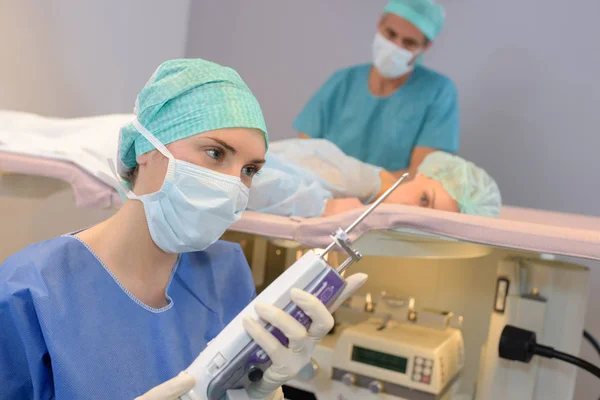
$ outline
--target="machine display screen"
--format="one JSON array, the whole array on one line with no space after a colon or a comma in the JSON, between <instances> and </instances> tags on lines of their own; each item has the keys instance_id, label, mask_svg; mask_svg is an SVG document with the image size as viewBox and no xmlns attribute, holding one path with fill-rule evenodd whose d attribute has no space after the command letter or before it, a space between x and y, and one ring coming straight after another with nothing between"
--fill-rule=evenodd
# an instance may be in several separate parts
<instances>
[{"instance_id":1,"label":"machine display screen","mask_svg":"<svg viewBox=\"0 0 600 400\"><path fill-rule=\"evenodd\" d=\"M407 358L400 357L375 351L357 346L353 346L351 360L354 361L397 372L405 374L408 362Z\"/></svg>"}]
</instances>

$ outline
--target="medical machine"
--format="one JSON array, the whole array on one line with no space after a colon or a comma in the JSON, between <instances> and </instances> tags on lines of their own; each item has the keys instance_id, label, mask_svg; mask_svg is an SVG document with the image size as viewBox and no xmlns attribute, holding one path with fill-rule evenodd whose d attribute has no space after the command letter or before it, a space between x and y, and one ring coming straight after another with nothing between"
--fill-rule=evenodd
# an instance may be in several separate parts
<instances>
[{"instance_id":1,"label":"medical machine","mask_svg":"<svg viewBox=\"0 0 600 400\"><path fill-rule=\"evenodd\" d=\"M372 399L409 400L436 399L451 400L458 389L460 373L464 365L464 346L461 330L449 326L447 323L439 324L440 318L423 318L430 321L438 319L437 327L418 324L418 320L401 322L393 320L388 321L373 317L354 325L342 324L318 345L310 364L302 370L298 377L287 384L284 391L287 400L297 400L310 398L323 399L365 400ZM408 315L413 315L411 310Z\"/></svg>"},{"instance_id":2,"label":"medical machine","mask_svg":"<svg viewBox=\"0 0 600 400\"><path fill-rule=\"evenodd\" d=\"M344 330L335 348L332 379L341 381L348 385L369 389L373 394L384 393L393 397L406 399L421 398L439 399L446 398L445 391L462 368L464 361L464 353L461 331L451 328L440 330L392 321L382 330L376 322L364 323ZM432 396L423 396L426 392ZM417 397L416 392L421 392Z\"/></svg>"},{"instance_id":3,"label":"medical machine","mask_svg":"<svg viewBox=\"0 0 600 400\"><path fill-rule=\"evenodd\" d=\"M269 357L259 346L254 343L243 327L242 321L247 315L259 320L254 308L256 303L269 303L280 307L308 328L311 322L310 318L291 302L290 293L291 288L301 288L314 295L327 306L332 305L345 287L346 283L341 274L353 263L361 259L362 255L353 248L348 234L358 225L402 183L409 174L405 174L375 202L353 223L344 231L339 229L332 235L333 241L320 256L310 250L279 277L225 327L206 347L186 371L196 377L196 385L189 395L182 398L198 397L218 400L222 399L228 390L242 388L261 380L264 372L271 364ZM326 262L325 256L337 246L350 256L336 270ZM287 345L288 339L273 326L265 326L282 344Z\"/></svg>"}]
</instances>

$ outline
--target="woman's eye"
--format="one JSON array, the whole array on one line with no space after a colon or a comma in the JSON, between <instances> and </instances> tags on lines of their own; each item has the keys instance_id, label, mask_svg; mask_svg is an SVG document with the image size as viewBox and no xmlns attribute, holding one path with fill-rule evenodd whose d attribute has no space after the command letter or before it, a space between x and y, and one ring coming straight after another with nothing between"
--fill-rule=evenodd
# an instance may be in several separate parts
<instances>
[{"instance_id":1,"label":"woman's eye","mask_svg":"<svg viewBox=\"0 0 600 400\"><path fill-rule=\"evenodd\" d=\"M252 177L256 175L260 172L257 167L253 166L247 166L249 167L244 167L242 171L246 176Z\"/></svg>"},{"instance_id":2,"label":"woman's eye","mask_svg":"<svg viewBox=\"0 0 600 400\"><path fill-rule=\"evenodd\" d=\"M419 206L427 208L428 206L429 208L429 198L427 194L425 193L424 192L420 198L419 202Z\"/></svg>"},{"instance_id":3,"label":"woman's eye","mask_svg":"<svg viewBox=\"0 0 600 400\"><path fill-rule=\"evenodd\" d=\"M206 151L208 155L212 158L216 160L220 160L223 158L224 154L224 153L222 150L218 149L210 149Z\"/></svg>"}]
</instances>

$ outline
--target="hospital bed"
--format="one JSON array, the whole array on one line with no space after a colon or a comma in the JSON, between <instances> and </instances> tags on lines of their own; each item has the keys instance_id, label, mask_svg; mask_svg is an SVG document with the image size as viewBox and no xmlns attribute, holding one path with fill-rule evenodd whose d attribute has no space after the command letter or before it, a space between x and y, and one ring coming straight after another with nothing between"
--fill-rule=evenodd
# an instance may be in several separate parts
<instances>
[{"instance_id":1,"label":"hospital bed","mask_svg":"<svg viewBox=\"0 0 600 400\"><path fill-rule=\"evenodd\" d=\"M492 246L591 259L600 259L600 218L589 217L504 206L499 219L441 212L397 205L382 205L353 235L357 237L368 231L383 230L419 231L449 240L484 244ZM18 174L38 176L61 180L69 184L72 189L75 205L81 208L118 208L121 203L120 195L102 176L98 176L67 159L61 158L59 154L48 154L40 155L26 154L18 149L4 149L0 134L0 174ZM330 241L329 235L337 227L349 222L363 210L356 210L325 218L309 218L284 217L245 211L243 219L233 226L231 230L294 241L302 245L315 247L324 246ZM118 122L128 119L119 117Z\"/></svg>"},{"instance_id":2,"label":"hospital bed","mask_svg":"<svg viewBox=\"0 0 600 400\"><path fill-rule=\"evenodd\" d=\"M489 218L396 205L383 205L352 233L357 247L365 257L359 267L371 274L366 291L389 290L401 296L414 295L422 304L449 307L464 316L465 366L462 376L463 391L479 399L498 398L496 393L519 389L519 395L505 398L559 399L572 397L576 372L574 367L536 364L527 369L520 368L517 373L490 352L490 341L497 340L498 319L531 324L524 301L513 307L521 311L514 313L493 313L490 305L497 301L497 281L516 269L529 271L530 277L512 276L516 284L551 293L545 316L529 327L537 330L546 343L576 355L579 351L588 289L589 267L598 267L600 259L600 218L588 217L504 206L500 218ZM348 226L363 210L352 211L324 218L305 219L245 212L243 217L225 236L240 242L248 257L258 286L268 284L278 263L284 268L300 256L305 249L326 247L330 242L330 235L336 228ZM64 181L70 186L74 207L81 209L117 209L121 203L119 195L106 180L77 164L74 156L58 149L52 153L29 151L26 137L12 147L7 145L9 137L0 133L0 171L5 174L43 177L52 182ZM107 122L107 127L120 125L131 116L123 115ZM0 191L6 181L0 175ZM485 386L493 389L487 392L481 388ZM0 129L11 130L0 123ZM298 386L310 387L310 382Z\"/></svg>"}]
</instances>

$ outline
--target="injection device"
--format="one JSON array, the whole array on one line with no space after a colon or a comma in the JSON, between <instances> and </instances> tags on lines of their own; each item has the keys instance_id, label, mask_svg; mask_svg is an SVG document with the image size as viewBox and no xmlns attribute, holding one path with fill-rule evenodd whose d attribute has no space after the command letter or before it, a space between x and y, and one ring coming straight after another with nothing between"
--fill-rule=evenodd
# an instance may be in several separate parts
<instances>
[{"instance_id":1,"label":"injection device","mask_svg":"<svg viewBox=\"0 0 600 400\"><path fill-rule=\"evenodd\" d=\"M333 241L319 256L313 250L309 251L282 274L235 317L207 346L185 371L196 378L196 386L180 399L187 400L201 399L221 400L229 389L247 388L251 383L260 381L265 370L271 365L271 361L267 355L251 338L246 332L241 321L247 316L261 322L255 311L255 303L269 303L281 308L308 329L312 321L301 309L291 302L290 294L291 288L300 288L312 294L328 307L332 305L346 287L346 283L341 274L353 263L360 260L362 256L359 252L353 249L348 234L359 224L397 188L409 174L405 174L345 230L339 229L332 235ZM336 269L326 263L325 256L337 246L350 256ZM288 340L281 331L268 324L264 327L270 332L284 345L288 346Z\"/></svg>"}]
</instances>

